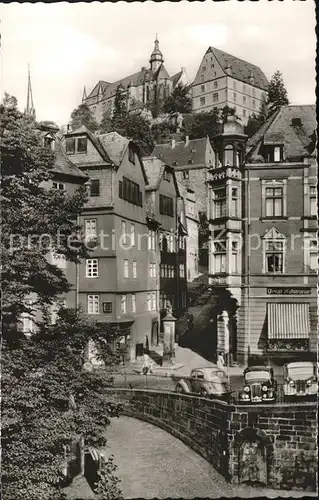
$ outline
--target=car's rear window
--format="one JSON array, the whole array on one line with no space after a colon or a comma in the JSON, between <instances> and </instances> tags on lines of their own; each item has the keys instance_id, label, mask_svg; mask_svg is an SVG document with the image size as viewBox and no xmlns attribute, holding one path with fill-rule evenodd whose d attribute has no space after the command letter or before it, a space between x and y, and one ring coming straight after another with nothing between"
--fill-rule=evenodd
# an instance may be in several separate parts
<instances>
[{"instance_id":1,"label":"car's rear window","mask_svg":"<svg viewBox=\"0 0 319 500\"><path fill-rule=\"evenodd\" d=\"M254 371L248 372L245 374L245 378L248 383L248 381L257 380L268 380L270 379L270 375L268 371L261 371L263 370L257 371L258 370Z\"/></svg>"},{"instance_id":2,"label":"car's rear window","mask_svg":"<svg viewBox=\"0 0 319 500\"><path fill-rule=\"evenodd\" d=\"M288 367L288 376L294 380L306 380L313 376L314 374L314 370L312 366L309 366L305 365L307 366L293 367Z\"/></svg>"}]
</instances>

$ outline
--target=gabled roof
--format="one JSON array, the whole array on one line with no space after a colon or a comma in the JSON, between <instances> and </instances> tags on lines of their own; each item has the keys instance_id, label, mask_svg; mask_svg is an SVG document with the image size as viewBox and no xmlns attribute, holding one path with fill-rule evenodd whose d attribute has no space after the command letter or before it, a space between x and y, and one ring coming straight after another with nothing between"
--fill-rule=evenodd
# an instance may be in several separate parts
<instances>
[{"instance_id":1,"label":"gabled roof","mask_svg":"<svg viewBox=\"0 0 319 500\"><path fill-rule=\"evenodd\" d=\"M159 186L162 177L165 169L165 164L161 160L157 158L152 156L143 157L143 162L146 174L148 181L148 185L145 190L156 190Z\"/></svg>"},{"instance_id":2,"label":"gabled roof","mask_svg":"<svg viewBox=\"0 0 319 500\"><path fill-rule=\"evenodd\" d=\"M284 144L285 159L292 161L297 160L310 155L308 148L311 142L311 137L317 127L316 118L316 109L315 105L287 105L276 111L248 141L247 146L249 157L258 155L261 144Z\"/></svg>"},{"instance_id":3,"label":"gabled roof","mask_svg":"<svg viewBox=\"0 0 319 500\"><path fill-rule=\"evenodd\" d=\"M122 160L129 143L130 139L122 136L116 132L109 132L111 133L102 134L97 137L106 152L108 156L115 165L119 166Z\"/></svg>"},{"instance_id":4,"label":"gabled roof","mask_svg":"<svg viewBox=\"0 0 319 500\"><path fill-rule=\"evenodd\" d=\"M62 145L61 140L62 138L58 133L55 139L55 159L54 166L52 172L71 176L76 177L83 179L88 178L77 166L72 163L66 154Z\"/></svg>"},{"instance_id":5,"label":"gabled roof","mask_svg":"<svg viewBox=\"0 0 319 500\"><path fill-rule=\"evenodd\" d=\"M90 93L86 98L87 99L98 96L101 88L102 92L103 93L109 84L111 83L103 81L99 81L95 86Z\"/></svg>"},{"instance_id":6,"label":"gabled roof","mask_svg":"<svg viewBox=\"0 0 319 500\"><path fill-rule=\"evenodd\" d=\"M99 141L97 136L96 136L88 129L83 125L80 127L64 135L66 136L64 137L75 136L83 134L87 135L94 146L102 158L106 163L113 163L105 150Z\"/></svg>"},{"instance_id":7,"label":"gabled roof","mask_svg":"<svg viewBox=\"0 0 319 500\"><path fill-rule=\"evenodd\" d=\"M159 66L159 67L154 73L153 79L170 79L170 77L163 63Z\"/></svg>"},{"instance_id":8,"label":"gabled roof","mask_svg":"<svg viewBox=\"0 0 319 500\"><path fill-rule=\"evenodd\" d=\"M250 84L262 89L267 90L268 85L269 83L264 73L259 67L225 52L213 47L209 47L206 53L211 52L214 54L218 62L225 73L227 73L226 69L230 64L231 68L231 73L229 73L232 77L241 81L245 83ZM250 78L253 77L253 80Z\"/></svg>"},{"instance_id":9,"label":"gabled roof","mask_svg":"<svg viewBox=\"0 0 319 500\"><path fill-rule=\"evenodd\" d=\"M209 145L209 140L206 136L205 138L189 140L188 145L185 141L177 142L173 148L171 143L163 144L156 144L151 155L159 158L169 165L175 167L179 167L184 166L190 168L197 166L206 167L206 155L207 145Z\"/></svg>"}]
</instances>

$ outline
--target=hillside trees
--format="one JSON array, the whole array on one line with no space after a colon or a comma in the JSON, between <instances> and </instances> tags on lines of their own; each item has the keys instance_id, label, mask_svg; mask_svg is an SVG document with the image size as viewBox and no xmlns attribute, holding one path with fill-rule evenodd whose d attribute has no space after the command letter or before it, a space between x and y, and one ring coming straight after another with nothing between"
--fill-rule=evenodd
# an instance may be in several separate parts
<instances>
[{"instance_id":1,"label":"hillside trees","mask_svg":"<svg viewBox=\"0 0 319 500\"><path fill-rule=\"evenodd\" d=\"M110 349L108 340L113 340L117 334L109 327L102 329L81 317L78 311L61 308L55 325L50 322L50 307L70 286L62 271L47 261L48 251L56 251L65 255L67 261L75 262L88 254L82 241L77 236L76 216L86 199L85 191L81 189L72 196L43 187L50 179L54 156L51 149L44 147L34 119L19 112L15 99L8 96L0 106L0 136L2 171L1 197L2 209L2 308L3 316L1 344L2 360L2 490L3 498L19 500L59 500L64 498L61 482L67 460L72 458L71 444L83 437L88 445L98 446L105 443L105 428L111 416L117 414L117 407L107 402L104 392L110 382L107 373L98 374L83 370L84 352L89 338L99 346L100 355L107 367L117 362L117 355ZM44 313L37 320L37 330L29 337L22 334L19 327L22 314L33 315L37 311ZM67 243L67 236L73 236L72 246ZM108 474L107 478L111 492L116 481L112 486ZM32 303L25 302L27 297L32 297ZM56 237L60 230L60 242Z\"/></svg>"},{"instance_id":2,"label":"hillside trees","mask_svg":"<svg viewBox=\"0 0 319 500\"><path fill-rule=\"evenodd\" d=\"M166 98L163 105L163 111L168 114L185 113L191 113L192 109L192 100L189 94L189 87L181 84L178 84L174 89L171 95Z\"/></svg>"},{"instance_id":3,"label":"hillside trees","mask_svg":"<svg viewBox=\"0 0 319 500\"><path fill-rule=\"evenodd\" d=\"M83 125L92 132L95 132L99 127L97 122L91 110L88 105L84 104L80 104L71 114L71 120L70 125L72 130L75 130L79 128Z\"/></svg>"}]
</instances>

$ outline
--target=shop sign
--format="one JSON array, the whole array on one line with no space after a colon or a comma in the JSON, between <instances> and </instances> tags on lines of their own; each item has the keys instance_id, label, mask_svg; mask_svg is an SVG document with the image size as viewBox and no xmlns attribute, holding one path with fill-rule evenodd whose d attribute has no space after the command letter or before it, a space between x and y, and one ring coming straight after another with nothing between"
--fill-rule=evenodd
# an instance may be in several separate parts
<instances>
[{"instance_id":1,"label":"shop sign","mask_svg":"<svg viewBox=\"0 0 319 500\"><path fill-rule=\"evenodd\" d=\"M270 287L272 288L267 288L267 295L310 295L311 293L311 288L307 287L308 288L302 287L286 287L282 288L278 287Z\"/></svg>"}]
</instances>

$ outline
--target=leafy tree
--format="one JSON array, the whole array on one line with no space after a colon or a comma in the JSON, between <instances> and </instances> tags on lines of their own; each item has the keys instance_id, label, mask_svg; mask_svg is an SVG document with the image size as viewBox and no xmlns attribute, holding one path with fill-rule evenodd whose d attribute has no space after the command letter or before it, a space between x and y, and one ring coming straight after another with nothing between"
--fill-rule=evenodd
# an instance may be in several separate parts
<instances>
[{"instance_id":1,"label":"leafy tree","mask_svg":"<svg viewBox=\"0 0 319 500\"><path fill-rule=\"evenodd\" d=\"M183 126L184 130L184 134L189 136L190 139L202 138L207 136L211 139L220 132L220 119L219 112L216 107L212 112L206 112L198 113L191 115L187 116L184 120Z\"/></svg>"},{"instance_id":2,"label":"leafy tree","mask_svg":"<svg viewBox=\"0 0 319 500\"><path fill-rule=\"evenodd\" d=\"M81 104L71 113L71 121L70 125L72 130L75 130L79 128L83 125L92 132L94 132L98 129L98 125L93 114L91 110L87 104Z\"/></svg>"},{"instance_id":3,"label":"leafy tree","mask_svg":"<svg viewBox=\"0 0 319 500\"><path fill-rule=\"evenodd\" d=\"M173 114L178 113L190 113L192 110L192 101L189 95L190 87L180 84L174 88L174 89L171 95L168 96L163 105L163 109L165 113Z\"/></svg>"},{"instance_id":4,"label":"leafy tree","mask_svg":"<svg viewBox=\"0 0 319 500\"><path fill-rule=\"evenodd\" d=\"M154 124L152 125L151 130L152 135L154 143L158 144L170 141L172 134L175 133L176 129L175 125L169 121L162 121L164 122Z\"/></svg>"},{"instance_id":5,"label":"leafy tree","mask_svg":"<svg viewBox=\"0 0 319 500\"><path fill-rule=\"evenodd\" d=\"M278 109L282 106L289 104L289 102L286 88L285 87L282 75L280 71L276 71L272 77L271 77L268 89L268 114L270 115L274 113Z\"/></svg>"},{"instance_id":6,"label":"leafy tree","mask_svg":"<svg viewBox=\"0 0 319 500\"><path fill-rule=\"evenodd\" d=\"M83 371L83 355L88 339L93 339L99 348L100 355L107 366L117 362L117 356L111 352L107 340L115 338L115 332L108 328L102 333L99 327L86 321L77 311L61 310L56 325L50 325L48 320L50 304L71 288L63 272L47 261L48 245L41 245L41 235L49 237L51 249L64 254L68 261L75 262L88 253L80 240L73 239L72 246L67 243L67 237L77 233L76 216L82 208L86 198L83 189L71 196L65 193L46 189L45 185L51 178L50 172L54 163L54 156L50 149L43 146L34 118L18 112L16 100L7 96L0 106L0 128L2 171L2 295L3 328L1 341L2 355L2 488L4 498L19 500L50 500L63 498L60 486L66 456L71 458L71 451L64 450L82 435L87 443L97 446L105 443L104 432L110 416L116 414L117 408L105 401L104 389L110 383L107 371L100 374ZM37 320L38 330L29 339L19 331L19 320L23 312L32 315L35 310L43 312L41 319ZM30 296L34 297L33 306L26 306L25 299ZM60 230L60 242L56 239Z\"/></svg>"},{"instance_id":7,"label":"leafy tree","mask_svg":"<svg viewBox=\"0 0 319 500\"><path fill-rule=\"evenodd\" d=\"M123 88L120 84L116 89L116 93L114 103L114 108L112 120L112 124L113 126L116 121L121 121L126 118L127 114L126 103L126 98L124 93L123 92Z\"/></svg>"}]
</instances>

